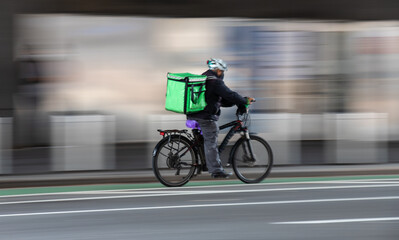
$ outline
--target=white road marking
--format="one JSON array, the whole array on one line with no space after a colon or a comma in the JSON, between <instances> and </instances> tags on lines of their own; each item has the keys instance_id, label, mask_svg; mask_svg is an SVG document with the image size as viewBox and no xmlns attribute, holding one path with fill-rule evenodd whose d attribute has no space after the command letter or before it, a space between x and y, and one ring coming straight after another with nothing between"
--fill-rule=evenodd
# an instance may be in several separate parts
<instances>
[{"instance_id":1,"label":"white road marking","mask_svg":"<svg viewBox=\"0 0 399 240\"><path fill-rule=\"evenodd\" d=\"M386 178L374 179L370 179L367 178L363 179L350 179L346 181L399 181L399 178Z\"/></svg>"},{"instance_id":2,"label":"white road marking","mask_svg":"<svg viewBox=\"0 0 399 240\"><path fill-rule=\"evenodd\" d=\"M89 213L107 212L126 211L150 210L165 209L171 209L192 208L215 207L243 206L260 205L268 205L285 204L308 203L336 202L355 201L360 201L383 200L395 200L399 199L399 196L387 196L383 197L379 197L357 198L350 198L328 199L323 199L301 200L279 201L256 202L242 203L232 203L210 204L188 205L162 206L143 207L127 208L103 209L96 209L78 210L66 211L44 212L26 213L22 213L6 214L0 215L0 217L9 217L28 216L49 215L66 214Z\"/></svg>"},{"instance_id":3,"label":"white road marking","mask_svg":"<svg viewBox=\"0 0 399 240\"><path fill-rule=\"evenodd\" d=\"M361 222L366 222L385 221L398 221L399 219L399 217L385 217L383 218L367 218L347 219L341 219L321 220L301 221L281 222L274 222L269 224L319 224L338 223L342 223Z\"/></svg>"},{"instance_id":4,"label":"white road marking","mask_svg":"<svg viewBox=\"0 0 399 240\"><path fill-rule=\"evenodd\" d=\"M348 183L353 184L394 184L398 182L396 181L333 181L335 182L330 182L328 183L343 184L350 184Z\"/></svg>"},{"instance_id":5,"label":"white road marking","mask_svg":"<svg viewBox=\"0 0 399 240\"><path fill-rule=\"evenodd\" d=\"M33 200L22 201L4 202L0 202L0 205L23 204L38 203L40 203L59 202L76 201L95 200L116 199L130 198L145 197L152 197L165 196L182 195L180 194L170 194L166 193L164 194L153 194L133 195L113 196L93 197L72 198L56 199Z\"/></svg>"},{"instance_id":6,"label":"white road marking","mask_svg":"<svg viewBox=\"0 0 399 240\"><path fill-rule=\"evenodd\" d=\"M138 195L109 196L74 198L54 199L34 200L20 201L4 202L0 202L0 205L22 204L37 203L59 202L74 201L97 200L113 199L134 198L148 197L171 196L198 195L205 194L217 194L240 193L268 192L281 191L294 191L317 190L345 189L363 188L367 188L398 187L399 184L377 184L373 185L361 185L339 186L310 187L285 188L267 189L246 189L232 190L200 191L176 191L170 192L166 191L163 193L159 193L153 194L147 191L146 194Z\"/></svg>"},{"instance_id":7,"label":"white road marking","mask_svg":"<svg viewBox=\"0 0 399 240\"><path fill-rule=\"evenodd\" d=\"M240 198L232 199L228 198L230 199L199 199L191 200L191 202L223 202L236 201L240 201L245 199L238 199Z\"/></svg>"}]
</instances>

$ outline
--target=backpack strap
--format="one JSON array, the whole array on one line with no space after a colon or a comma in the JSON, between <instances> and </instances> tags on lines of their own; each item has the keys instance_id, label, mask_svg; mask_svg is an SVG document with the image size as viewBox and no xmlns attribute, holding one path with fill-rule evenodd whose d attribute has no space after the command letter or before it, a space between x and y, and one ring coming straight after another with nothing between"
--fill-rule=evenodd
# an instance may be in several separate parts
<instances>
[{"instance_id":1,"label":"backpack strap","mask_svg":"<svg viewBox=\"0 0 399 240\"><path fill-rule=\"evenodd\" d=\"M191 85L191 101L195 104L197 104L199 100L199 97L202 92L205 92L205 90L203 90L204 85L201 85L201 86L198 92L194 92L194 87L195 86Z\"/></svg>"}]
</instances>

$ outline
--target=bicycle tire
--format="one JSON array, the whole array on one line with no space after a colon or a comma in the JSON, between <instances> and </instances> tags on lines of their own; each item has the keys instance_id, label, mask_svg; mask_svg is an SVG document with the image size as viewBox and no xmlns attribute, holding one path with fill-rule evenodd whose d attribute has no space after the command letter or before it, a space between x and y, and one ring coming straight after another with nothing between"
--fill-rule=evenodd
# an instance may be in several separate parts
<instances>
[{"instance_id":1,"label":"bicycle tire","mask_svg":"<svg viewBox=\"0 0 399 240\"><path fill-rule=\"evenodd\" d=\"M176 135L172 135L163 138L155 147L153 153L152 163L153 171L157 179L164 185L168 187L177 187L185 185L192 177L195 171L195 165L197 161L197 155L194 149L192 147L191 149L192 143L190 140L183 136ZM187 147L188 149L187 153L183 156L179 157L176 154L177 151L182 150L183 147ZM186 156L183 163L182 157ZM177 148L173 146L176 144ZM160 159L161 157L166 159Z\"/></svg>"},{"instance_id":2,"label":"bicycle tire","mask_svg":"<svg viewBox=\"0 0 399 240\"><path fill-rule=\"evenodd\" d=\"M250 135L250 140L255 152L256 151L261 150L260 153L256 154L258 159L255 161L249 159L245 161L246 156L245 155L244 150L240 148L246 148L242 145L247 143L247 139L244 137L239 139L235 144L232 149L230 153L230 161L232 164L233 169L238 179L245 183L258 183L262 181L267 177L270 172L272 168L273 162L273 153L271 148L269 144L262 138L258 136ZM265 164L265 166L261 165L251 165L256 163L256 162ZM264 159L266 156L266 160Z\"/></svg>"}]
</instances>

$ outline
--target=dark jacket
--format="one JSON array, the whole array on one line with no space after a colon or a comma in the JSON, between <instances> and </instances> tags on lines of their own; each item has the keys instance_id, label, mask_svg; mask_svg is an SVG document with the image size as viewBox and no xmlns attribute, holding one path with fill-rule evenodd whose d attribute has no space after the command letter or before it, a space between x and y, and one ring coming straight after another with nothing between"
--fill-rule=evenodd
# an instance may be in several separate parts
<instances>
[{"instance_id":1,"label":"dark jacket","mask_svg":"<svg viewBox=\"0 0 399 240\"><path fill-rule=\"evenodd\" d=\"M199 112L187 115L188 119L192 118L197 118L217 121L219 118L221 112L219 107L230 107L234 105L243 105L247 103L247 99L243 97L237 93L229 89L224 83L223 78L225 76L217 77L216 73L211 70L209 70L201 74L208 76L206 83L206 87L205 98L207 105L204 110Z\"/></svg>"}]
</instances>

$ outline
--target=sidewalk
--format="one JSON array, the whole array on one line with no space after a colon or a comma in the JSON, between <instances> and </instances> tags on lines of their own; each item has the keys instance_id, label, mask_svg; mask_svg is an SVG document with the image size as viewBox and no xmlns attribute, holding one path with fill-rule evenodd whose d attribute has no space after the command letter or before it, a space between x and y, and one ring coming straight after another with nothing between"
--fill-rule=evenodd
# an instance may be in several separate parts
<instances>
[{"instance_id":1,"label":"sidewalk","mask_svg":"<svg viewBox=\"0 0 399 240\"><path fill-rule=\"evenodd\" d=\"M96 171L74 172L61 172L44 174L10 175L0 175L0 188L29 187L50 186L73 185L96 184L145 183L158 182L151 170L136 170L134 171ZM399 163L390 163L388 164L373 164L351 165L332 165L290 166L274 166L268 178L304 177L324 177L343 176L366 175L394 175L399 174ZM207 172L193 178L192 181L205 180L213 180Z\"/></svg>"}]
</instances>

